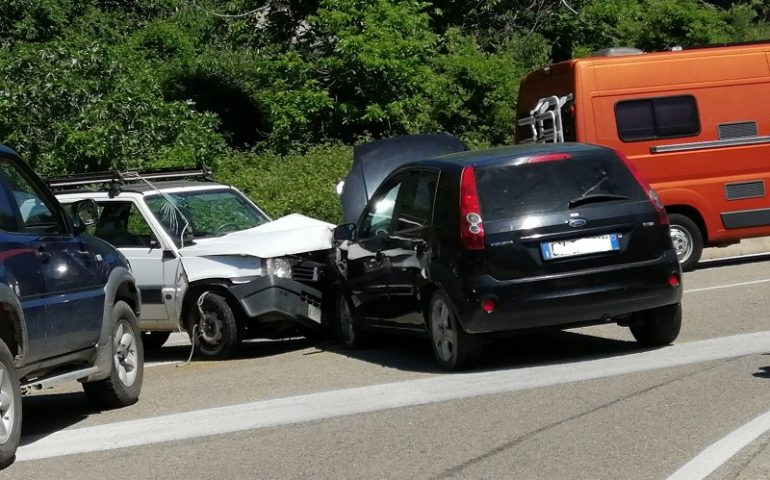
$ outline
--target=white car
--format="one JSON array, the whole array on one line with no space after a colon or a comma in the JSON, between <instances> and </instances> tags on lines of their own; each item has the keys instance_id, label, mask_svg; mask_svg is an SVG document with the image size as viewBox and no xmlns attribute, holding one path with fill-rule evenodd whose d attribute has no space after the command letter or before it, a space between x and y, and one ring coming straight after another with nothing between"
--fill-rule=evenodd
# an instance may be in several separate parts
<instances>
[{"instance_id":1,"label":"white car","mask_svg":"<svg viewBox=\"0 0 770 480\"><path fill-rule=\"evenodd\" d=\"M142 316L140 325L146 349L161 347L172 331L183 329L189 333L200 355L211 358L229 358L244 338L281 338L325 329L322 313L323 290L328 282L324 282L325 267L332 243L331 232L334 225L297 214L288 215L274 221L236 188L211 181L208 170L170 172L86 174L47 179L61 203L69 203L84 199L94 199L100 207L99 220L90 233L114 244L129 260L142 295ZM192 181L192 176L206 178Z\"/></svg>"}]
</instances>

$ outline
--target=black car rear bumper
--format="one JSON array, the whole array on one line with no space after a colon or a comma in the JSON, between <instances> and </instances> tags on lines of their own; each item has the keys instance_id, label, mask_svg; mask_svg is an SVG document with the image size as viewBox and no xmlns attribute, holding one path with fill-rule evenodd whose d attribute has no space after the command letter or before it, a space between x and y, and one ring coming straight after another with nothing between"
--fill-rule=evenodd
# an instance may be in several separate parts
<instances>
[{"instance_id":1,"label":"black car rear bumper","mask_svg":"<svg viewBox=\"0 0 770 480\"><path fill-rule=\"evenodd\" d=\"M681 274L672 252L662 258L651 261L569 273L569 274L509 281L499 281L488 275L476 277L468 284L468 300L460 309L460 320L465 330L471 333L483 333L513 331L545 327L567 327L575 325L589 325L621 320L629 314L640 311L680 302L682 295L682 285L671 286L669 279L673 274L681 281ZM497 308L491 313L486 312L480 307L483 299L493 299Z\"/></svg>"},{"instance_id":2,"label":"black car rear bumper","mask_svg":"<svg viewBox=\"0 0 770 480\"><path fill-rule=\"evenodd\" d=\"M286 321L295 322L304 326L315 329L322 329L321 312L322 293L318 290L291 279L272 276L264 276L245 284L232 286L229 290L238 301L248 318L262 322Z\"/></svg>"}]
</instances>

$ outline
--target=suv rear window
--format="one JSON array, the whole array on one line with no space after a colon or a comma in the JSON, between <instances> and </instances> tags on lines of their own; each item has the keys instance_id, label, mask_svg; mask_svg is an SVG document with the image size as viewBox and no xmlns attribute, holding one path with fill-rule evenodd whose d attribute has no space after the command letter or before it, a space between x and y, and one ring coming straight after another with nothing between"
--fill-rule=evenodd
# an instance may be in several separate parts
<instances>
[{"instance_id":1,"label":"suv rear window","mask_svg":"<svg viewBox=\"0 0 770 480\"><path fill-rule=\"evenodd\" d=\"M563 211L569 209L570 202L585 196L614 195L625 197L632 201L645 200L644 192L622 161L610 152L598 152L584 153L580 152L565 160L553 161L515 166L500 166L481 168L476 172L482 211L483 221L494 221L543 212Z\"/></svg>"}]
</instances>

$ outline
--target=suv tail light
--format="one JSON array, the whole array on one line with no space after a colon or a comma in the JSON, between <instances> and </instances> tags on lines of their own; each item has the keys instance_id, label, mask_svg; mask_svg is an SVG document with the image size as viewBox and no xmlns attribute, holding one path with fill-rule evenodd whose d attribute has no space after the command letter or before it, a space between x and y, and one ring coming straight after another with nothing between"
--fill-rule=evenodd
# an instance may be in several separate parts
<instances>
[{"instance_id":1,"label":"suv tail light","mask_svg":"<svg viewBox=\"0 0 770 480\"><path fill-rule=\"evenodd\" d=\"M485 250L485 237L476 182L475 170L471 165L463 168L461 175L460 196L460 232L461 242L464 248L468 250Z\"/></svg>"},{"instance_id":2,"label":"suv tail light","mask_svg":"<svg viewBox=\"0 0 770 480\"><path fill-rule=\"evenodd\" d=\"M630 160L619 150L615 149L615 154L621 159L637 181L642 187L646 195L655 208L658 216L659 223L662 225L668 225L669 221L663 205L658 195L655 191Z\"/></svg>"}]
</instances>

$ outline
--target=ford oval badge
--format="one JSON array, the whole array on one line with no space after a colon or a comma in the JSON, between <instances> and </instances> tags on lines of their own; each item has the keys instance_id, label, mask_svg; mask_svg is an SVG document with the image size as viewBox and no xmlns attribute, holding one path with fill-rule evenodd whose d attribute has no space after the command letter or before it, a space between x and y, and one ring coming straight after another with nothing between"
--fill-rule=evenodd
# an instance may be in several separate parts
<instances>
[{"instance_id":1,"label":"ford oval badge","mask_svg":"<svg viewBox=\"0 0 770 480\"><path fill-rule=\"evenodd\" d=\"M575 228L584 226L587 223L585 219L579 218L575 218L577 219L572 219L568 222L571 227L575 227Z\"/></svg>"}]
</instances>

